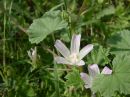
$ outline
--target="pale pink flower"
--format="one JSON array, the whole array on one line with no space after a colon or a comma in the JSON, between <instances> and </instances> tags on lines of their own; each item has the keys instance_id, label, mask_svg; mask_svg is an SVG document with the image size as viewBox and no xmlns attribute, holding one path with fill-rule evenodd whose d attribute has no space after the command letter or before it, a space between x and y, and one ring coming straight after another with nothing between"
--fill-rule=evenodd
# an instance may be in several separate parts
<instances>
[{"instance_id":1,"label":"pale pink flower","mask_svg":"<svg viewBox=\"0 0 130 97\"><path fill-rule=\"evenodd\" d=\"M85 63L82 59L93 49L93 45L91 44L90 44L86 46L82 49L80 51L80 40L81 36L80 34L78 35L73 35L72 37L70 51L60 40L56 40L55 45L54 45L59 52L63 55L63 57L59 56L55 57L55 61L60 64L62 64L75 65L80 66L85 65Z\"/></svg>"},{"instance_id":2,"label":"pale pink flower","mask_svg":"<svg viewBox=\"0 0 130 97\"><path fill-rule=\"evenodd\" d=\"M91 89L94 78L99 74L100 74L100 72L99 68L97 64L93 64L93 65L88 66L88 69L89 75L85 73L81 72L83 73L80 73L81 77L85 83L85 87L86 89L90 88ZM102 71L101 74L110 75L112 74L112 70L107 67L108 66L105 66Z\"/></svg>"}]
</instances>

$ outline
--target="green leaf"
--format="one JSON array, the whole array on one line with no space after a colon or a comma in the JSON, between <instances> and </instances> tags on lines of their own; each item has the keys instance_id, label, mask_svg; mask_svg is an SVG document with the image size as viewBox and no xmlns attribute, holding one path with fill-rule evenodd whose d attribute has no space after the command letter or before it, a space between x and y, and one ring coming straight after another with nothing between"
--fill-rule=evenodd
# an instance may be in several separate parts
<instances>
[{"instance_id":1,"label":"green leaf","mask_svg":"<svg viewBox=\"0 0 130 97\"><path fill-rule=\"evenodd\" d=\"M95 63L99 65L103 66L108 63L110 63L107 61L109 61L107 57L109 54L109 49L106 49L101 46L97 46L93 48L95 49L91 52L91 55L86 58L88 59L87 62L89 64L95 64Z\"/></svg>"},{"instance_id":2,"label":"green leaf","mask_svg":"<svg viewBox=\"0 0 130 97\"><path fill-rule=\"evenodd\" d=\"M67 33L63 33L60 35L61 39L62 40L66 42L70 42L71 41L69 37L68 38L68 33L66 32Z\"/></svg>"},{"instance_id":3,"label":"green leaf","mask_svg":"<svg viewBox=\"0 0 130 97\"><path fill-rule=\"evenodd\" d=\"M79 88L83 86L83 82L80 76L80 74L78 70L74 69L73 70L73 71L68 73L66 76L67 82L66 80L66 85L67 87L74 86L77 88Z\"/></svg>"},{"instance_id":4,"label":"green leaf","mask_svg":"<svg viewBox=\"0 0 130 97\"><path fill-rule=\"evenodd\" d=\"M46 35L48 35L58 30L60 30L67 27L67 22L63 20L62 19L60 15L60 11L48 11L50 12L46 12L41 18L37 19L35 19L27 31L29 36L29 41L32 43L38 43L40 42L48 36Z\"/></svg>"},{"instance_id":5,"label":"green leaf","mask_svg":"<svg viewBox=\"0 0 130 97\"><path fill-rule=\"evenodd\" d=\"M30 87L27 91L27 96L32 97L36 96L35 95L35 92L34 92L33 88Z\"/></svg>"},{"instance_id":6,"label":"green leaf","mask_svg":"<svg viewBox=\"0 0 130 97\"><path fill-rule=\"evenodd\" d=\"M109 7L104 9L97 14L96 18L99 19L105 16L114 14L115 13L115 9L114 6L109 6Z\"/></svg>"},{"instance_id":7,"label":"green leaf","mask_svg":"<svg viewBox=\"0 0 130 97\"><path fill-rule=\"evenodd\" d=\"M95 78L92 89L95 92L100 92L102 96L106 97L110 97L114 96L116 92L119 92L120 94L124 93L122 94L130 94L130 75L129 77L130 73L130 55L119 55L113 60L112 65L113 63L113 71L112 75L103 75L101 74Z\"/></svg>"},{"instance_id":8,"label":"green leaf","mask_svg":"<svg viewBox=\"0 0 130 97\"><path fill-rule=\"evenodd\" d=\"M99 5L100 4L103 3L104 0L98 0Z\"/></svg>"},{"instance_id":9,"label":"green leaf","mask_svg":"<svg viewBox=\"0 0 130 97\"><path fill-rule=\"evenodd\" d=\"M108 42L111 47L112 51L111 49L111 53L115 54L126 53L130 53L130 31L128 30L124 30L117 32L112 35L109 39Z\"/></svg>"}]
</instances>

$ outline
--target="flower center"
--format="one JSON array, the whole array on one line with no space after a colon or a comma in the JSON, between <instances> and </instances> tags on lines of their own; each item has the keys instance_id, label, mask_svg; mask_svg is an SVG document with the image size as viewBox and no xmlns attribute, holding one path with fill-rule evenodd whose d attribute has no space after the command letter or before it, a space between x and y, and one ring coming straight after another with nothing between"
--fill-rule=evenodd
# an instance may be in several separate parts
<instances>
[{"instance_id":1,"label":"flower center","mask_svg":"<svg viewBox=\"0 0 130 97\"><path fill-rule=\"evenodd\" d=\"M78 57L76 53L73 53L70 55L68 60L73 64L76 64L74 63L78 62Z\"/></svg>"}]
</instances>

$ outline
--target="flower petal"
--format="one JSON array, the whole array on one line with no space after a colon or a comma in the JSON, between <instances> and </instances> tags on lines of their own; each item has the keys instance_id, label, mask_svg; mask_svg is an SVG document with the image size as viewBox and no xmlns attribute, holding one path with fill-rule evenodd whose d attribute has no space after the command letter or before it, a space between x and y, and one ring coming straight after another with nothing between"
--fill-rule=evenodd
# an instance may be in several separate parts
<instances>
[{"instance_id":1,"label":"flower petal","mask_svg":"<svg viewBox=\"0 0 130 97\"><path fill-rule=\"evenodd\" d=\"M69 50L60 40L56 40L55 45L54 45L59 52L66 58L70 55L70 51Z\"/></svg>"},{"instance_id":2,"label":"flower petal","mask_svg":"<svg viewBox=\"0 0 130 97\"><path fill-rule=\"evenodd\" d=\"M78 66L82 66L85 65L85 62L82 60L77 63Z\"/></svg>"},{"instance_id":3,"label":"flower petal","mask_svg":"<svg viewBox=\"0 0 130 97\"><path fill-rule=\"evenodd\" d=\"M36 48L32 49L32 56L36 56L37 52L37 48L35 47Z\"/></svg>"},{"instance_id":4,"label":"flower petal","mask_svg":"<svg viewBox=\"0 0 130 97\"><path fill-rule=\"evenodd\" d=\"M32 55L30 50L28 51L27 52L29 57L32 61Z\"/></svg>"},{"instance_id":5,"label":"flower petal","mask_svg":"<svg viewBox=\"0 0 130 97\"><path fill-rule=\"evenodd\" d=\"M60 57L55 57L54 60L59 64L67 64L71 65L72 64L65 59L66 58Z\"/></svg>"},{"instance_id":6,"label":"flower petal","mask_svg":"<svg viewBox=\"0 0 130 97\"><path fill-rule=\"evenodd\" d=\"M81 79L85 82L86 82L90 80L89 77L90 79L89 75L83 72L80 73Z\"/></svg>"},{"instance_id":7,"label":"flower petal","mask_svg":"<svg viewBox=\"0 0 130 97\"><path fill-rule=\"evenodd\" d=\"M88 66L88 70L91 77L94 78L97 74L101 73L100 72L99 68L97 64L93 64L93 65Z\"/></svg>"},{"instance_id":8,"label":"flower petal","mask_svg":"<svg viewBox=\"0 0 130 97\"><path fill-rule=\"evenodd\" d=\"M112 74L112 70L110 69L106 66L105 66L101 73L102 74Z\"/></svg>"},{"instance_id":9,"label":"flower petal","mask_svg":"<svg viewBox=\"0 0 130 97\"><path fill-rule=\"evenodd\" d=\"M92 84L86 84L83 86L87 89L92 87Z\"/></svg>"},{"instance_id":10,"label":"flower petal","mask_svg":"<svg viewBox=\"0 0 130 97\"><path fill-rule=\"evenodd\" d=\"M71 55L73 53L77 53L75 54L79 53L80 45L80 41L81 35L80 34L78 35L74 35L72 36L71 45L71 49L70 47Z\"/></svg>"},{"instance_id":11,"label":"flower petal","mask_svg":"<svg viewBox=\"0 0 130 97\"><path fill-rule=\"evenodd\" d=\"M84 82L86 84L84 85L86 89L93 87L92 86L92 81L89 75L85 73L81 72L83 73L80 73L81 78Z\"/></svg>"},{"instance_id":12,"label":"flower petal","mask_svg":"<svg viewBox=\"0 0 130 97\"><path fill-rule=\"evenodd\" d=\"M79 58L81 59L87 55L93 48L93 46L94 45L90 44L86 46L82 49L81 50L79 54Z\"/></svg>"}]
</instances>

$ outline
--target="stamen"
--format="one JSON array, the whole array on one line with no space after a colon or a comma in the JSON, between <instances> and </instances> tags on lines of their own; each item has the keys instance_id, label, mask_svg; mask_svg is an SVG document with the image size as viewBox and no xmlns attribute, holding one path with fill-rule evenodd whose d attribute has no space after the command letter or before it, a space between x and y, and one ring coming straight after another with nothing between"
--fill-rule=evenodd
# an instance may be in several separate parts
<instances>
[{"instance_id":1,"label":"stamen","mask_svg":"<svg viewBox=\"0 0 130 97\"><path fill-rule=\"evenodd\" d=\"M76 64L78 61L78 57L76 53L72 53L69 57L69 59L68 59L72 64Z\"/></svg>"}]
</instances>

